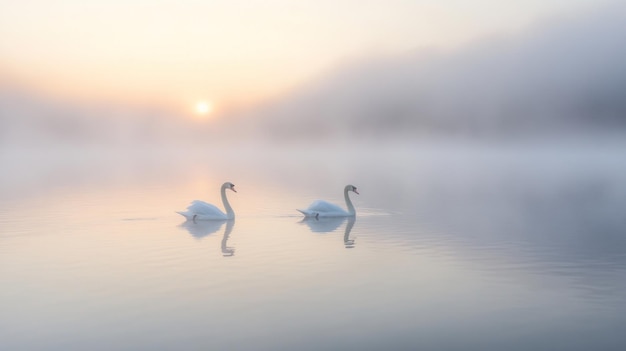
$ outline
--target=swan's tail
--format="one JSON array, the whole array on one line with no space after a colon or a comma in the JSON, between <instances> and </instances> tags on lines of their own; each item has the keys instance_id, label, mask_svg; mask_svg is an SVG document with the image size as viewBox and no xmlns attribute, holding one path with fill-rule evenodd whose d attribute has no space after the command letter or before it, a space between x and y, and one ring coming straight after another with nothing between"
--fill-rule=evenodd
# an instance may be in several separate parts
<instances>
[{"instance_id":1,"label":"swan's tail","mask_svg":"<svg viewBox=\"0 0 626 351\"><path fill-rule=\"evenodd\" d=\"M315 212L308 211L297 209L296 210L300 212L306 217L313 217L317 218L319 217L319 213Z\"/></svg>"},{"instance_id":2,"label":"swan's tail","mask_svg":"<svg viewBox=\"0 0 626 351\"><path fill-rule=\"evenodd\" d=\"M177 211L175 212L183 216L188 220L191 219L191 215L187 212Z\"/></svg>"}]
</instances>

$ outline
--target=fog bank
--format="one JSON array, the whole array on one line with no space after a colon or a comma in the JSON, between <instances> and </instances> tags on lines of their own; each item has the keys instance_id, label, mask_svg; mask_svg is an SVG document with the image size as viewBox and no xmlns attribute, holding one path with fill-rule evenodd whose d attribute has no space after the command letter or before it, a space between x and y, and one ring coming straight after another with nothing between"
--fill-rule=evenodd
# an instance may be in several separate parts
<instances>
[{"instance_id":1,"label":"fog bank","mask_svg":"<svg viewBox=\"0 0 626 351\"><path fill-rule=\"evenodd\" d=\"M235 142L350 139L377 140L385 138L425 139L429 138L488 137L502 138L557 137L626 132L626 35L626 4L616 3L583 15L546 19L524 32L513 35L487 38L454 51L421 49L400 56L375 58L365 57L358 61L347 62L315 80L273 100L244 110L216 115L201 123L179 114L154 107L128 106L111 103L78 103L44 97L6 81L0 83L0 145L65 144L135 145L210 143L214 141Z\"/></svg>"},{"instance_id":2,"label":"fog bank","mask_svg":"<svg viewBox=\"0 0 626 351\"><path fill-rule=\"evenodd\" d=\"M403 56L364 60L347 64L284 97L240 115L237 130L243 129L277 139L311 137L404 135L411 137L440 135L505 136L554 135L594 131L623 130L626 126L626 35L626 4L614 4L577 17L547 19L524 32L510 37L488 38L456 51L418 50Z\"/></svg>"}]
</instances>

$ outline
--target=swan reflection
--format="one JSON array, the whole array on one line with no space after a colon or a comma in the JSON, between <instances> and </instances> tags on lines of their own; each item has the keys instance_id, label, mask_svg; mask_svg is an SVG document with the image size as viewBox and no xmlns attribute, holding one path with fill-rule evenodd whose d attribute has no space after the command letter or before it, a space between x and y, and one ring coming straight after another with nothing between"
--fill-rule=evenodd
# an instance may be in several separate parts
<instances>
[{"instance_id":1,"label":"swan reflection","mask_svg":"<svg viewBox=\"0 0 626 351\"><path fill-rule=\"evenodd\" d=\"M355 217L350 217L346 226L344 234L344 244L346 248L354 248L355 244L355 240L349 238L350 234L351 231L354 225L356 220Z\"/></svg>"},{"instance_id":2,"label":"swan reflection","mask_svg":"<svg viewBox=\"0 0 626 351\"><path fill-rule=\"evenodd\" d=\"M197 220L199 221L188 220L178 226L185 229L196 239L200 239L218 231L227 220L219 220L203 221Z\"/></svg>"},{"instance_id":3,"label":"swan reflection","mask_svg":"<svg viewBox=\"0 0 626 351\"><path fill-rule=\"evenodd\" d=\"M221 251L224 257L227 257L234 256L235 249L236 248L227 246L227 242L231 232L234 226L235 221L234 219L226 221L226 226L221 243Z\"/></svg>"},{"instance_id":4,"label":"swan reflection","mask_svg":"<svg viewBox=\"0 0 626 351\"><path fill-rule=\"evenodd\" d=\"M197 239L200 239L218 231L225 222L226 225L221 243L221 251L224 257L234 256L235 248L227 246L227 241L234 227L235 219L230 220L220 220L198 221L189 220L182 223L179 227L186 229L191 235Z\"/></svg>"},{"instance_id":5,"label":"swan reflection","mask_svg":"<svg viewBox=\"0 0 626 351\"><path fill-rule=\"evenodd\" d=\"M344 244L346 248L354 248L355 244L355 240L350 238L350 234L353 227L356 221L355 217L306 217L298 223L306 224L312 232L317 233L327 233L336 231L342 224L344 222L347 220L344 233Z\"/></svg>"}]
</instances>

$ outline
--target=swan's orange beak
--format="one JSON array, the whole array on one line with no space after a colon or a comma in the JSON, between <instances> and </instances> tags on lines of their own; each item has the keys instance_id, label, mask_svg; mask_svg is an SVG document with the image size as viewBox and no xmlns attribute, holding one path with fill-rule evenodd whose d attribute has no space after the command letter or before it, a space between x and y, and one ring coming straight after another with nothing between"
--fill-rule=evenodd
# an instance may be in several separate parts
<instances>
[{"instance_id":1,"label":"swan's orange beak","mask_svg":"<svg viewBox=\"0 0 626 351\"><path fill-rule=\"evenodd\" d=\"M358 191L356 189L352 190L357 194L360 195Z\"/></svg>"},{"instance_id":2,"label":"swan's orange beak","mask_svg":"<svg viewBox=\"0 0 626 351\"><path fill-rule=\"evenodd\" d=\"M230 186L230 190L235 191L233 192L237 192L234 187L234 184L231 188Z\"/></svg>"}]
</instances>

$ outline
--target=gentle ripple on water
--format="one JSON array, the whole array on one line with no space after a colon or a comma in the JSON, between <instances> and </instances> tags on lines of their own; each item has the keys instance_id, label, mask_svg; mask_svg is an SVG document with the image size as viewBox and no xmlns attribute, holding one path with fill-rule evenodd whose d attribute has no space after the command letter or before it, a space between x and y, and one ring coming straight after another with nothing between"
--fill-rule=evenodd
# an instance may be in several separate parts
<instances>
[{"instance_id":1,"label":"gentle ripple on water","mask_svg":"<svg viewBox=\"0 0 626 351\"><path fill-rule=\"evenodd\" d=\"M0 203L0 348L4 349L62 350L69 349L279 349L404 349L621 350L626 341L618 330L626 320L626 243L622 218L614 208L624 208L624 183L611 160L595 161L594 172L569 160L564 170L541 158L541 172L527 169L534 159L524 156L519 163L495 154L467 159L446 152L431 159L422 151L404 151L395 154L411 160L365 157L345 151L325 165L341 168L345 159L355 162L336 174L358 185L361 195L353 199L359 212L355 220L302 221L295 209L321 197L341 204L343 180L318 175L315 153L305 153L302 158L257 159L212 167L205 157L167 167L145 160L135 169L132 162L119 167L86 160L68 171L53 166L41 179L4 174ZM240 192L228 195L238 215L234 222L187 224L177 213L195 198L217 203L225 172ZM244 167L251 165L263 167L252 172ZM390 176L389 169L402 170Z\"/></svg>"}]
</instances>

